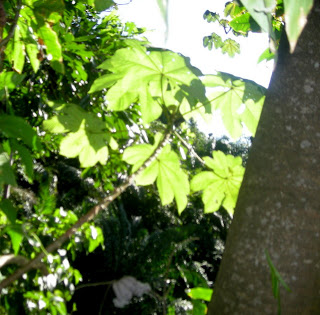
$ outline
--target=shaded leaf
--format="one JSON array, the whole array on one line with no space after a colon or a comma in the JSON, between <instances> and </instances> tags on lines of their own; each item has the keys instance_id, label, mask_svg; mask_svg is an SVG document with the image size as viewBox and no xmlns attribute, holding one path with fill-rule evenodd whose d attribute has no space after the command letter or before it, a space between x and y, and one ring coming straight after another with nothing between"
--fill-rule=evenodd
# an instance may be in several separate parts
<instances>
[{"instance_id":1,"label":"shaded leaf","mask_svg":"<svg viewBox=\"0 0 320 315\"><path fill-rule=\"evenodd\" d=\"M3 184L8 185L16 186L16 182L14 174L10 164L10 159L7 153L3 151L2 147L0 145L0 188Z\"/></svg>"},{"instance_id":2,"label":"shaded leaf","mask_svg":"<svg viewBox=\"0 0 320 315\"><path fill-rule=\"evenodd\" d=\"M115 5L114 1L110 0L94 0L95 8L98 12L104 11L105 10L113 6L114 5Z\"/></svg>"},{"instance_id":3,"label":"shaded leaf","mask_svg":"<svg viewBox=\"0 0 320 315\"><path fill-rule=\"evenodd\" d=\"M29 148L38 150L42 147L36 133L31 126L20 117L9 115L0 115L0 130L8 137L16 138L17 139L21 139Z\"/></svg>"},{"instance_id":4,"label":"shaded leaf","mask_svg":"<svg viewBox=\"0 0 320 315\"><path fill-rule=\"evenodd\" d=\"M0 202L0 208L4 213L7 217L9 221L13 224L14 224L17 216L17 211L13 204L11 200L7 199L5 199Z\"/></svg>"},{"instance_id":5,"label":"shaded leaf","mask_svg":"<svg viewBox=\"0 0 320 315\"><path fill-rule=\"evenodd\" d=\"M294 51L297 41L303 29L307 22L307 17L313 5L313 0L283 0L284 4L285 14L285 27L288 38L290 45L290 49L291 53Z\"/></svg>"}]
</instances>

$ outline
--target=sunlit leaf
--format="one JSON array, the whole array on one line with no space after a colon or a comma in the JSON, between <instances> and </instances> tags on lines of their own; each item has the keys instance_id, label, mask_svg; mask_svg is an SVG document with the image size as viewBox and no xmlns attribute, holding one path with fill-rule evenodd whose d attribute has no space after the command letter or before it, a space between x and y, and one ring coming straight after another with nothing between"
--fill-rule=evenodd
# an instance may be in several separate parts
<instances>
[{"instance_id":1,"label":"sunlit leaf","mask_svg":"<svg viewBox=\"0 0 320 315\"><path fill-rule=\"evenodd\" d=\"M169 87L179 86L179 93L173 95L180 102L184 97L194 106L198 101L205 102L205 90L198 76L202 73L198 70L191 67L187 59L178 54L168 51L155 50L147 53L146 48L136 41L131 41L127 40L128 48L118 50L114 56L103 63L100 68L114 73L112 74L103 76L95 81L89 92L92 93L108 87L109 89L106 96L111 110L124 110L129 107L132 103L140 101L142 116L146 124L159 117L162 111L158 103L155 102L155 98L161 97L164 92L172 91L173 94L175 90ZM164 104L168 106L172 104Z\"/></svg>"},{"instance_id":2,"label":"sunlit leaf","mask_svg":"<svg viewBox=\"0 0 320 315\"><path fill-rule=\"evenodd\" d=\"M223 122L225 127L228 131L233 139L239 138L242 134L242 123L246 124L250 132L254 135L258 123L264 100L265 89L254 82L249 80L245 80L234 76L223 73L218 73L218 75L208 75L203 78L203 83L208 87L215 88L219 87L219 91L213 92L209 98L211 102L212 110L220 110Z\"/></svg>"},{"instance_id":3,"label":"sunlit leaf","mask_svg":"<svg viewBox=\"0 0 320 315\"><path fill-rule=\"evenodd\" d=\"M49 23L45 23L39 28L38 29L38 33L44 42L46 47L47 56L48 60L50 60L51 65L55 70L59 72L64 73L64 68L62 54L62 50L57 33L52 29Z\"/></svg>"},{"instance_id":4,"label":"sunlit leaf","mask_svg":"<svg viewBox=\"0 0 320 315\"><path fill-rule=\"evenodd\" d=\"M227 2L225 6L224 13L226 17L229 16L232 18L234 18L242 14L244 10L244 7L240 7L236 1L229 1L231 2Z\"/></svg>"},{"instance_id":5,"label":"sunlit leaf","mask_svg":"<svg viewBox=\"0 0 320 315\"><path fill-rule=\"evenodd\" d=\"M228 55L233 58L236 53L240 53L240 44L235 41L231 39L228 39L224 41L222 46L221 48L223 53L228 53Z\"/></svg>"},{"instance_id":6,"label":"sunlit leaf","mask_svg":"<svg viewBox=\"0 0 320 315\"><path fill-rule=\"evenodd\" d=\"M5 232L10 236L12 244L12 247L14 251L15 255L17 255L19 251L21 244L22 241L24 236L23 232L22 225L14 224L16 225L10 225L5 228Z\"/></svg>"},{"instance_id":7,"label":"sunlit leaf","mask_svg":"<svg viewBox=\"0 0 320 315\"><path fill-rule=\"evenodd\" d=\"M117 144L110 132L106 123L93 114L83 110L82 108L74 104L70 104L49 102L49 104L59 113L43 123L45 129L53 133L67 133L66 137L64 137L60 144L60 154L70 158L78 157L82 167L89 167L94 165L99 162L102 164L106 164L109 154L108 144L112 149L117 149Z\"/></svg>"},{"instance_id":8,"label":"sunlit leaf","mask_svg":"<svg viewBox=\"0 0 320 315\"><path fill-rule=\"evenodd\" d=\"M229 24L233 29L234 30L243 34L247 34L248 32L251 28L250 19L250 15L249 13L245 13L233 19Z\"/></svg>"},{"instance_id":9,"label":"sunlit leaf","mask_svg":"<svg viewBox=\"0 0 320 315\"><path fill-rule=\"evenodd\" d=\"M195 287L197 288L188 289L187 292L188 296L192 298L193 299L201 299L209 302L211 299L211 295L212 297L213 290L209 288Z\"/></svg>"},{"instance_id":10,"label":"sunlit leaf","mask_svg":"<svg viewBox=\"0 0 320 315\"><path fill-rule=\"evenodd\" d=\"M21 74L24 66L25 58L25 46L22 40L21 39L21 35L19 26L18 24L15 30L14 39L13 62L13 69L20 74Z\"/></svg>"},{"instance_id":11,"label":"sunlit leaf","mask_svg":"<svg viewBox=\"0 0 320 315\"><path fill-rule=\"evenodd\" d=\"M220 151L213 151L213 159L209 157L205 157L203 158L207 166L214 171L208 171L202 172L194 176L194 177L191 181L191 189L194 191L198 191L203 190L202 199L205 204L205 213L217 211L222 206L231 214L233 213L244 172L244 169L242 165L242 161L240 157L236 158L230 155L226 155Z\"/></svg>"},{"instance_id":12,"label":"sunlit leaf","mask_svg":"<svg viewBox=\"0 0 320 315\"><path fill-rule=\"evenodd\" d=\"M137 185L149 185L156 181L161 201L164 206L172 202L175 197L179 213L181 213L185 208L187 204L187 196L189 193L189 184L188 177L181 169L178 155L172 151L169 145L167 145L158 156L156 160L151 163L141 174L136 177L135 181ZM133 165L133 172L137 170L145 162L155 149L160 139L158 134L154 145L145 144L133 146L128 148L124 151L123 158L129 164Z\"/></svg>"},{"instance_id":13,"label":"sunlit leaf","mask_svg":"<svg viewBox=\"0 0 320 315\"><path fill-rule=\"evenodd\" d=\"M275 58L275 54L271 52L269 48L268 48L259 56L258 63L262 62L264 60L268 61L273 59Z\"/></svg>"}]
</instances>

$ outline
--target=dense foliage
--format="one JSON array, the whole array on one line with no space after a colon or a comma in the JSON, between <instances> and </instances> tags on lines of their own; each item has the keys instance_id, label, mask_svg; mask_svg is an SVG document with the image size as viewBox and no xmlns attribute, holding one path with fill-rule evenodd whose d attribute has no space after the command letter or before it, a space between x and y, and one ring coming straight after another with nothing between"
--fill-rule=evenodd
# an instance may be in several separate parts
<instances>
[{"instance_id":1,"label":"dense foliage","mask_svg":"<svg viewBox=\"0 0 320 315\"><path fill-rule=\"evenodd\" d=\"M170 51L152 48L141 35L143 31L130 22L121 24L115 12L114 1L12 0L0 3L0 68L0 189L1 193L0 210L1 237L0 241L1 313L22 314L64 314L98 307L95 312L120 313L118 306L124 307L131 302L109 292L110 288L126 295L130 283L141 289L129 307L132 313L149 314L153 312L182 313L189 309L198 314L204 313L206 307L202 300L208 301L222 251L227 228L234 209L244 170L242 157L246 157L247 145L230 145L221 141L213 145L214 140L198 132L192 119L199 115L206 116L217 110L221 113L225 126L234 140L240 137L244 125L254 135L264 98L265 89L253 82L223 73L205 76L191 65L188 58ZM100 292L92 291L90 305L86 286L95 287ZM214 91L210 94L205 93L207 86ZM98 12L111 8L103 16Z\"/></svg>"}]
</instances>

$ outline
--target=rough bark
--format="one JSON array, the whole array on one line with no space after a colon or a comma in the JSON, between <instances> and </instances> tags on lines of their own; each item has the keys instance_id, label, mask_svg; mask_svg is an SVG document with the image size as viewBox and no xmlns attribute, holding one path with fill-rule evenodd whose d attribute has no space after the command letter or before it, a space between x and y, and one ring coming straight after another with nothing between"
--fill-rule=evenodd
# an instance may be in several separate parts
<instances>
[{"instance_id":1,"label":"rough bark","mask_svg":"<svg viewBox=\"0 0 320 315\"><path fill-rule=\"evenodd\" d=\"M270 269L267 263L265 253L267 249L275 266L292 291L290 294L281 288L281 310L283 315L302 314L320 314L320 36L320 4L317 0L294 53L290 55L286 36L282 38L279 51L278 63L270 84L257 132L249 157L243 183L241 188L233 222L230 229L222 262L214 289L214 294L209 306L209 314L253 315L260 314L277 314L277 303L272 293Z\"/></svg>"}]
</instances>

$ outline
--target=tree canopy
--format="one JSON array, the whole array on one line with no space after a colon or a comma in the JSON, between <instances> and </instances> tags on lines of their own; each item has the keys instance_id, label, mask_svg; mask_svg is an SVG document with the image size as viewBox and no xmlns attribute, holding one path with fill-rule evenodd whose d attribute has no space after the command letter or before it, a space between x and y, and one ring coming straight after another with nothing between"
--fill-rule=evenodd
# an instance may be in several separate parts
<instances>
[{"instance_id":1,"label":"tree canopy","mask_svg":"<svg viewBox=\"0 0 320 315\"><path fill-rule=\"evenodd\" d=\"M247 150L246 142L214 141L199 132L195 125L196 117L209 115L219 110L226 128L234 141L241 137L244 126L255 136L266 89L252 81L224 73L205 75L191 64L187 57L171 51L152 47L143 36L144 29L137 28L132 22L121 23L116 13L116 3L108 0L65 1L61 0L11 0L0 2L0 205L1 243L0 266L1 313L66 314L76 310L86 286L106 285L114 290L113 309L127 306L131 301L123 296L136 296L132 308L142 314L150 314L150 307L142 311L139 299L150 298L163 313L173 314L189 308L202 315L206 309L204 301L210 300L212 283L220 261L227 228L232 217L243 175ZM268 31L275 48L279 39L280 18L287 17L286 30L293 51L302 28L296 21L306 17L313 2L278 1L277 6L256 7L249 1L242 1L244 7L234 1L227 3L225 14L232 19L223 24L216 15L206 12L205 17L209 22L215 20L243 35L256 30ZM204 41L205 46L220 47L231 55L230 45L218 46L213 38ZM111 273L101 278L97 266L103 267ZM82 269L87 257L93 257L90 268ZM268 50L264 58L269 58L275 51ZM80 294L80 299L72 300L73 294ZM102 306L97 312L102 312L106 302L100 302ZM110 297L107 291L103 301ZM214 92L206 93L207 87Z\"/></svg>"}]
</instances>

